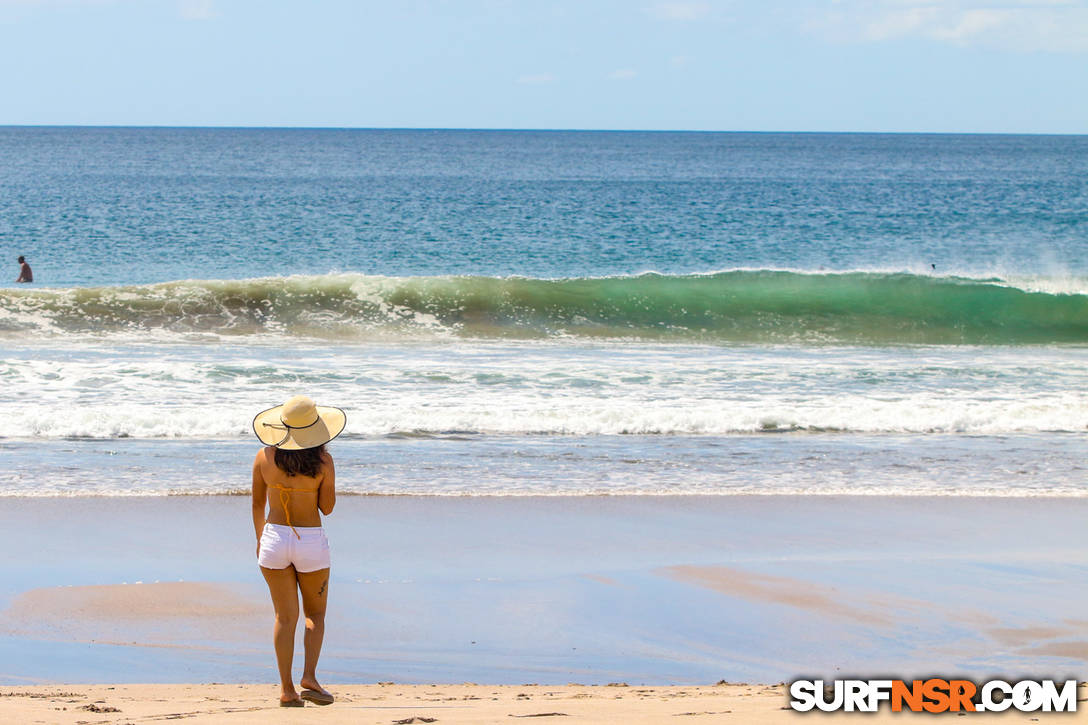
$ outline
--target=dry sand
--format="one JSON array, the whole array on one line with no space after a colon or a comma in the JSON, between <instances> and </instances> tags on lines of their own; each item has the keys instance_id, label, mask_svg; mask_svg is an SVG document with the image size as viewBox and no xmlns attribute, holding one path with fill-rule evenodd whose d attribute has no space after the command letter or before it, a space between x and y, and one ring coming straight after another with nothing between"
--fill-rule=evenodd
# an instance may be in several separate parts
<instances>
[{"instance_id":1,"label":"dry sand","mask_svg":"<svg viewBox=\"0 0 1088 725\"><path fill-rule=\"evenodd\" d=\"M601 686L399 685L395 684L330 686L338 701L327 707L308 705L302 709L278 708L276 688L268 685L97 685L39 686L0 689L0 722L65 724L134 723L180 720L193 723L285 723L360 724L433 723L440 725L481 725L519 722L645 725L663 723L733 723L758 725L787 722L854 722L873 723L956 718L956 713L940 716L905 713L798 713L785 709L785 686L730 684L695 687L643 687L618 684ZM966 723L1025 723L1057 720L1068 723L1088 721L1088 707L1073 715L1040 713L966 714ZM1078 699L1084 702L1088 694L1082 684Z\"/></svg>"}]
</instances>

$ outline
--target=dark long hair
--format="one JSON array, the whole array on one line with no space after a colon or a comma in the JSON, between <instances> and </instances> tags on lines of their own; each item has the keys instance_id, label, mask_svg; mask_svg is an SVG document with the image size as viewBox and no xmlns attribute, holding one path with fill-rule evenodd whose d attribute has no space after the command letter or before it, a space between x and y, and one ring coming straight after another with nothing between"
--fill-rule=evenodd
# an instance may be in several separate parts
<instances>
[{"instance_id":1,"label":"dark long hair","mask_svg":"<svg viewBox=\"0 0 1088 725\"><path fill-rule=\"evenodd\" d=\"M302 475L309 477L316 477L323 465L325 453L325 444L316 447L299 450L284 450L277 447L274 452L274 463L289 476Z\"/></svg>"}]
</instances>

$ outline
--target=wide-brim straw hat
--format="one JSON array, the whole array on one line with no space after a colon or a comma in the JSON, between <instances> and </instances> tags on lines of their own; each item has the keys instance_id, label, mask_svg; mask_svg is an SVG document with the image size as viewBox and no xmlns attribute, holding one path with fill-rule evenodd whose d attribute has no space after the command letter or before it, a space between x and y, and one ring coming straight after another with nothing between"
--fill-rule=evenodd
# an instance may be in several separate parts
<instances>
[{"instance_id":1,"label":"wide-brim straw hat","mask_svg":"<svg viewBox=\"0 0 1088 725\"><path fill-rule=\"evenodd\" d=\"M253 420L253 429L258 438L267 445L286 450L299 450L317 447L334 439L345 429L347 415L339 408L317 405L308 396L294 396L283 404L258 413Z\"/></svg>"}]
</instances>

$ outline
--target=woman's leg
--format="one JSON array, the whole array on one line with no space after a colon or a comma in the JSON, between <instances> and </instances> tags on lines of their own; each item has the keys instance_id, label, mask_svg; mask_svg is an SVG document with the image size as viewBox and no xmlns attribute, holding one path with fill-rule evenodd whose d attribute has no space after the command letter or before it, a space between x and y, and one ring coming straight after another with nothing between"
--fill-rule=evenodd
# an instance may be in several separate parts
<instances>
[{"instance_id":1,"label":"woman's leg","mask_svg":"<svg viewBox=\"0 0 1088 725\"><path fill-rule=\"evenodd\" d=\"M316 668L323 640L329 576L329 567L311 572L297 574L298 585L302 596L303 611L306 619L306 626L304 638L305 661L303 673L300 683L303 688L323 691L316 677Z\"/></svg>"},{"instance_id":2,"label":"woman's leg","mask_svg":"<svg viewBox=\"0 0 1088 725\"><path fill-rule=\"evenodd\" d=\"M293 683L292 668L294 640L299 611L296 578L296 571L292 565L284 569L271 569L260 567L268 585L275 611L274 643L281 683L281 701L289 701L299 699Z\"/></svg>"}]
</instances>

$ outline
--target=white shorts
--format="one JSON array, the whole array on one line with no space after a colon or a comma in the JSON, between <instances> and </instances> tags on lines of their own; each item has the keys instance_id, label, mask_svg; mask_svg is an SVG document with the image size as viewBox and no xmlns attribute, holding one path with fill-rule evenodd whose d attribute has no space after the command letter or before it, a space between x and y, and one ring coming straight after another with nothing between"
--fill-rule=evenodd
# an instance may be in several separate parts
<instances>
[{"instance_id":1,"label":"white shorts","mask_svg":"<svg viewBox=\"0 0 1088 725\"><path fill-rule=\"evenodd\" d=\"M307 573L330 567L330 550L327 538L322 527L296 527L298 538L290 526L266 523L261 536L258 562L260 566L271 569L284 569L293 564L297 572Z\"/></svg>"}]
</instances>

